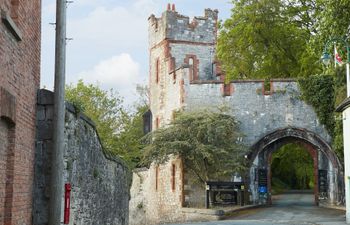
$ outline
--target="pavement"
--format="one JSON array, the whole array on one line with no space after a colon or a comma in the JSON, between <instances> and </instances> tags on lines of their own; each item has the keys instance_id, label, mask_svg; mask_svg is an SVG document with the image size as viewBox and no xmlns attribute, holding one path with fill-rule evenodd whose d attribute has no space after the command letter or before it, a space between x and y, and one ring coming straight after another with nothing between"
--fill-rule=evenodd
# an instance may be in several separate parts
<instances>
[{"instance_id":1,"label":"pavement","mask_svg":"<svg viewBox=\"0 0 350 225\"><path fill-rule=\"evenodd\" d=\"M345 225L345 211L341 210L317 207L314 203L314 197L312 194L302 193L293 193L291 194L284 194L275 197L272 206L249 209L236 212L232 214L225 221L218 221L194 223L178 224L171 224L174 225Z\"/></svg>"}]
</instances>

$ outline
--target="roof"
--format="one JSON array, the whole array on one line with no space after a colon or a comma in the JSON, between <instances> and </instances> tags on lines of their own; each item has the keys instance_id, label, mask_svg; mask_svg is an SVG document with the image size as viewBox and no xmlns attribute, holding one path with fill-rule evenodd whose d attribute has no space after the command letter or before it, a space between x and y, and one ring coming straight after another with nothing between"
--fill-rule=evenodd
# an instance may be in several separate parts
<instances>
[{"instance_id":1,"label":"roof","mask_svg":"<svg viewBox=\"0 0 350 225\"><path fill-rule=\"evenodd\" d=\"M350 107L350 97L346 98L336 109L336 112L342 112L349 107Z\"/></svg>"}]
</instances>

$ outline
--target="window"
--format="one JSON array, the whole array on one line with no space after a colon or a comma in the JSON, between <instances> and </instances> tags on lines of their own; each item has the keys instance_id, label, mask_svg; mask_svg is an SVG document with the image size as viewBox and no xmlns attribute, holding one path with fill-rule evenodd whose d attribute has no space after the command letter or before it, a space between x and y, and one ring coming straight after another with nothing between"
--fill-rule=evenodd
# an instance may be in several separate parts
<instances>
[{"instance_id":1,"label":"window","mask_svg":"<svg viewBox=\"0 0 350 225\"><path fill-rule=\"evenodd\" d=\"M198 70L199 62L196 56L197 55L190 54L185 56L184 64L185 62L189 67L190 72L189 70L190 81L198 80Z\"/></svg>"},{"instance_id":2,"label":"window","mask_svg":"<svg viewBox=\"0 0 350 225\"><path fill-rule=\"evenodd\" d=\"M156 119L156 127L155 125L156 129L158 129L160 125L160 120L158 116Z\"/></svg>"},{"instance_id":3,"label":"window","mask_svg":"<svg viewBox=\"0 0 350 225\"><path fill-rule=\"evenodd\" d=\"M192 80L194 80L194 73L195 75L194 66L194 59L193 58L189 58L190 73L191 79Z\"/></svg>"},{"instance_id":4,"label":"window","mask_svg":"<svg viewBox=\"0 0 350 225\"><path fill-rule=\"evenodd\" d=\"M147 112L143 114L143 128L144 134L150 133L152 130L152 113L149 109Z\"/></svg>"},{"instance_id":5,"label":"window","mask_svg":"<svg viewBox=\"0 0 350 225\"><path fill-rule=\"evenodd\" d=\"M16 20L18 17L18 16L19 0L11 0L11 6L10 15L12 19Z\"/></svg>"},{"instance_id":6,"label":"window","mask_svg":"<svg viewBox=\"0 0 350 225\"><path fill-rule=\"evenodd\" d=\"M175 182L176 176L175 178L176 172L176 165L174 164L172 164L171 177L171 183L172 191L175 191Z\"/></svg>"},{"instance_id":7,"label":"window","mask_svg":"<svg viewBox=\"0 0 350 225\"><path fill-rule=\"evenodd\" d=\"M156 61L156 66L155 64L156 68L156 83L159 83L159 80L160 76L159 78L160 73L159 75L160 71L160 62L158 58Z\"/></svg>"},{"instance_id":8,"label":"window","mask_svg":"<svg viewBox=\"0 0 350 225\"><path fill-rule=\"evenodd\" d=\"M158 186L159 174L159 166L157 166L156 169L155 174L156 172L156 176L155 180L156 178L155 182L155 186L156 192L158 190Z\"/></svg>"}]
</instances>

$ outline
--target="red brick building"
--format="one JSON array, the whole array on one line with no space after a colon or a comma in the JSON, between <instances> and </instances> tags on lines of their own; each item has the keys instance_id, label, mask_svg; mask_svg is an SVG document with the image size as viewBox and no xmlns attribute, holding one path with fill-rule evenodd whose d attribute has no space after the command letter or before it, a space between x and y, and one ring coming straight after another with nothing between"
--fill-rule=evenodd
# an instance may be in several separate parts
<instances>
[{"instance_id":1,"label":"red brick building","mask_svg":"<svg viewBox=\"0 0 350 225\"><path fill-rule=\"evenodd\" d=\"M32 223L32 197L35 130L36 94L40 84L40 51L41 29L41 0L0 0L0 13L1 17L0 24L0 224L9 225L27 225Z\"/></svg>"}]
</instances>

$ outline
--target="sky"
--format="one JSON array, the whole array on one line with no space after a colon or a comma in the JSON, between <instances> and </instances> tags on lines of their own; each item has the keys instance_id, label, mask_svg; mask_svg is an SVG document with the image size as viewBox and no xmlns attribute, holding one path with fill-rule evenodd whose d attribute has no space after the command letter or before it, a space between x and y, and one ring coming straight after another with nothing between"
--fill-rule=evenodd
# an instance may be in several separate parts
<instances>
[{"instance_id":1,"label":"sky","mask_svg":"<svg viewBox=\"0 0 350 225\"><path fill-rule=\"evenodd\" d=\"M204 8L219 9L219 19L224 20L230 16L231 0L112 0L74 0L73 4L69 3L67 11L67 38L72 39L67 42L66 84L75 84L80 78L86 83L98 84L103 90L115 89L124 99L127 106L137 99L136 88L137 84L147 85L148 71L148 17L153 13L159 18L169 2L176 5L176 10L181 14L189 16L204 16ZM42 0L42 34L41 87L52 90L54 81L55 27L51 23L55 23L56 0Z\"/></svg>"}]
</instances>

